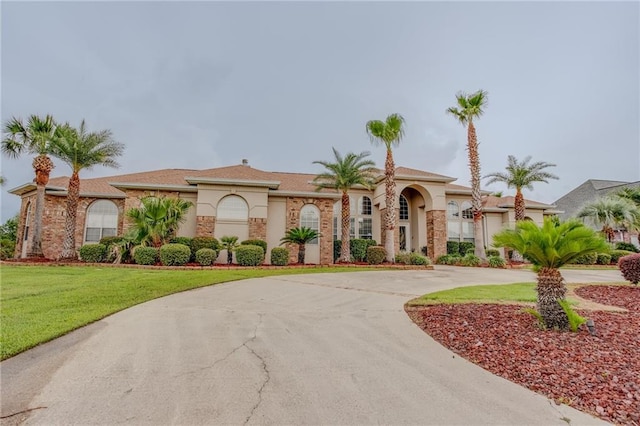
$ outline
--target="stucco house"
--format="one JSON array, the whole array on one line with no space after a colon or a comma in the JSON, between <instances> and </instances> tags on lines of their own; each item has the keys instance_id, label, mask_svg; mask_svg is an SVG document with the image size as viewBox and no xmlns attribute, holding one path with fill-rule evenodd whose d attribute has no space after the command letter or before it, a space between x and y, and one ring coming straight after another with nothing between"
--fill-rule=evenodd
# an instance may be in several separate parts
<instances>
[{"instance_id":1,"label":"stucco house","mask_svg":"<svg viewBox=\"0 0 640 426\"><path fill-rule=\"evenodd\" d=\"M237 236L239 240L260 239L267 241L269 249L277 246L288 229L300 226L310 227L319 231L321 237L307 245L307 263L328 264L333 262L333 240L340 237L340 194L330 190L317 191L312 182L314 174L261 171L252 167L244 159L243 164L203 170L168 169L81 180L76 240L79 249L82 244L98 242L104 236L123 235L129 226L124 212L140 205L140 197L147 195L177 197L193 202L194 208L189 210L186 221L179 229L178 236ZM446 253L446 240L473 241L473 224L471 212L471 189L454 183L455 178L399 166L396 173L398 199L396 205L397 215L396 250L425 251L433 258ZM384 173L381 169L374 190L354 189L351 193L351 238L368 238L383 243L382 219L385 209ZM42 242L45 257L56 259L62 251L66 192L69 177L53 177L46 188ZM484 231L486 241L490 243L492 234L515 223L513 197L494 197L484 192ZM30 245L29 230L32 226L35 208L36 186L30 182L8 191L22 198L16 257L25 257ZM545 216L559 213L555 206L526 200L527 216L540 224ZM292 262L297 254L295 247L291 247Z\"/></svg>"}]
</instances>

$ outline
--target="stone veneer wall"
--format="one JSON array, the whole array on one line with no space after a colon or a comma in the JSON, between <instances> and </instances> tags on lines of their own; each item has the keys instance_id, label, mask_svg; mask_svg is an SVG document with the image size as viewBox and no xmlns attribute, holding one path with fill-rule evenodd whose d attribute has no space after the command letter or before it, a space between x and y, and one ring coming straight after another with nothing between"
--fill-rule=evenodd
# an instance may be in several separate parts
<instances>
[{"instance_id":1,"label":"stone veneer wall","mask_svg":"<svg viewBox=\"0 0 640 426\"><path fill-rule=\"evenodd\" d=\"M427 244L428 256L434 261L440 256L446 254L447 228L446 211L442 210L431 210L426 212L427 230Z\"/></svg>"},{"instance_id":2,"label":"stone veneer wall","mask_svg":"<svg viewBox=\"0 0 640 426\"><path fill-rule=\"evenodd\" d=\"M320 244L320 264L329 264L333 263L333 232L332 228L333 224L333 205L336 200L330 199L319 199L295 197L287 197L286 210L287 214L286 223L286 231L300 226L300 211L303 206L307 204L313 204L318 207L320 214L319 222ZM297 258L298 250L297 246L289 245L290 255L290 263L297 263Z\"/></svg>"},{"instance_id":3,"label":"stone veneer wall","mask_svg":"<svg viewBox=\"0 0 640 426\"><path fill-rule=\"evenodd\" d=\"M257 239L261 240L266 241L267 237L267 218L249 218L249 239Z\"/></svg>"},{"instance_id":4,"label":"stone veneer wall","mask_svg":"<svg viewBox=\"0 0 640 426\"><path fill-rule=\"evenodd\" d=\"M215 216L196 216L196 237L213 237L215 229L215 220L216 220Z\"/></svg>"}]
</instances>

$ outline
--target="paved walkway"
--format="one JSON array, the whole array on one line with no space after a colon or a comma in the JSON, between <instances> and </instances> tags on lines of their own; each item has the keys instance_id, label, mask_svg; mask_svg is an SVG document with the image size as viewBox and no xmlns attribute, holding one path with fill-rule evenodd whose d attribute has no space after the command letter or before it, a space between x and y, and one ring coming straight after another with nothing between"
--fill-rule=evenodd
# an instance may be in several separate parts
<instances>
[{"instance_id":1,"label":"paved walkway","mask_svg":"<svg viewBox=\"0 0 640 426\"><path fill-rule=\"evenodd\" d=\"M2 424L179 424L183 425L216 424L321 424L325 425L382 424L520 424L599 424L598 420L565 406L558 406L545 398L487 372L441 347L409 320L402 306L410 298L433 291L464 285L534 281L535 275L529 271L439 267L432 271L384 271L275 277L229 283L178 294L136 306L1 363L2 375L2 416L23 412L4 419ZM621 281L618 271L567 271L562 271L569 282Z\"/></svg>"}]
</instances>

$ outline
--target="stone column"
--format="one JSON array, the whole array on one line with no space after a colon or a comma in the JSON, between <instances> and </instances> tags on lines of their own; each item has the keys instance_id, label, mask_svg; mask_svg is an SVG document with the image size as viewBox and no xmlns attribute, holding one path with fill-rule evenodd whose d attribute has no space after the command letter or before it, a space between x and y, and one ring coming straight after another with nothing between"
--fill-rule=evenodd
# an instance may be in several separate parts
<instances>
[{"instance_id":1,"label":"stone column","mask_svg":"<svg viewBox=\"0 0 640 426\"><path fill-rule=\"evenodd\" d=\"M428 256L434 261L440 256L446 254L447 228L446 227L446 210L431 210L426 212L427 230L427 238Z\"/></svg>"},{"instance_id":2,"label":"stone column","mask_svg":"<svg viewBox=\"0 0 640 426\"><path fill-rule=\"evenodd\" d=\"M197 216L196 221L196 237L213 237L215 228L215 216Z\"/></svg>"}]
</instances>

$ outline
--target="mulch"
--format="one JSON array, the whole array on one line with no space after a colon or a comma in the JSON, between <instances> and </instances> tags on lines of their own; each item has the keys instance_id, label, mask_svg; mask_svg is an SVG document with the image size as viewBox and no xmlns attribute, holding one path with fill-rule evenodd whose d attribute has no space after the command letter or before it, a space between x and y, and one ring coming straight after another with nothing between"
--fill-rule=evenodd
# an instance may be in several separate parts
<instances>
[{"instance_id":1,"label":"mulch","mask_svg":"<svg viewBox=\"0 0 640 426\"><path fill-rule=\"evenodd\" d=\"M628 312L587 311L578 310L581 315L594 321L597 335L591 335L583 324L577 333L541 330L532 316L522 312L522 305L478 304L436 305L405 308L413 321L438 342L459 355L493 373L543 395L555 401L589 413L606 421L622 425L640 425L640 287L599 285L581 287L575 290L580 297L607 305L625 308Z\"/></svg>"}]
</instances>

